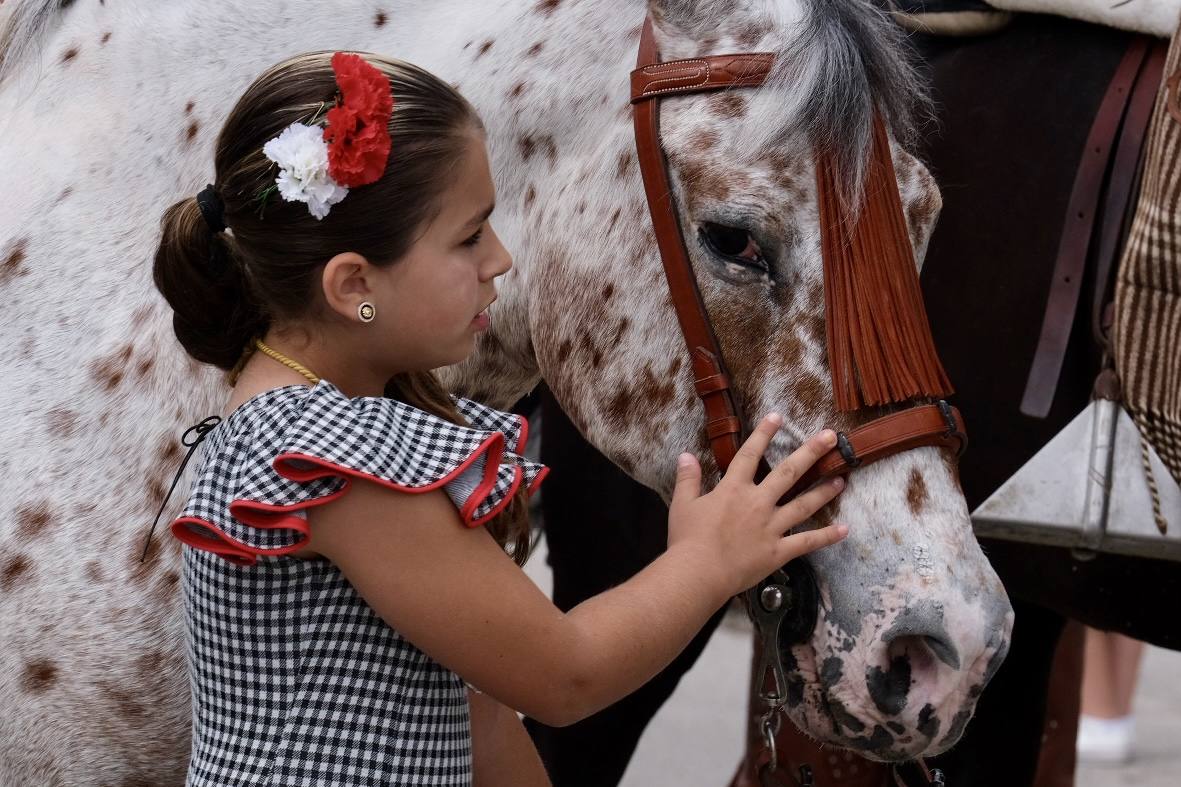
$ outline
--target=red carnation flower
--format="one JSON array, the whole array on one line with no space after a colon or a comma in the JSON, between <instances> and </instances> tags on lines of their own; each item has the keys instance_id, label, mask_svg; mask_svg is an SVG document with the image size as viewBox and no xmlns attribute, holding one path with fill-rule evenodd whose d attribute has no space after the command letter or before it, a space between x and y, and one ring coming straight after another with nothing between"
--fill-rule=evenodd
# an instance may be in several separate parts
<instances>
[{"instance_id":1,"label":"red carnation flower","mask_svg":"<svg viewBox=\"0 0 1181 787\"><path fill-rule=\"evenodd\" d=\"M394 105L388 77L357 55L338 52L332 57L332 65L342 96L341 102L327 113L327 126L323 133L328 145L329 175L338 183L349 188L369 184L378 180L384 171L392 147L387 125Z\"/></svg>"}]
</instances>

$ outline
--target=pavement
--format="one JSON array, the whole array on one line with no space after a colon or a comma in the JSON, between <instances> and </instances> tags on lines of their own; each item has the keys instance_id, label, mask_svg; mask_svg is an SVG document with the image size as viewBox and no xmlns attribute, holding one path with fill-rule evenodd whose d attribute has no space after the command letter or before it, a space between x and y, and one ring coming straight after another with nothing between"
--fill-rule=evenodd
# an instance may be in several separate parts
<instances>
[{"instance_id":1,"label":"pavement","mask_svg":"<svg viewBox=\"0 0 1181 787\"><path fill-rule=\"evenodd\" d=\"M704 653L646 729L620 787L727 787L742 754L745 729L746 695L750 661L750 627L742 613L729 615L710 641ZM1075 787L1181 787L1181 653L1149 647L1146 653L1133 709L1138 719L1133 761L1121 766L1079 765ZM542 541L526 567L527 572L548 595L552 584Z\"/></svg>"}]
</instances>

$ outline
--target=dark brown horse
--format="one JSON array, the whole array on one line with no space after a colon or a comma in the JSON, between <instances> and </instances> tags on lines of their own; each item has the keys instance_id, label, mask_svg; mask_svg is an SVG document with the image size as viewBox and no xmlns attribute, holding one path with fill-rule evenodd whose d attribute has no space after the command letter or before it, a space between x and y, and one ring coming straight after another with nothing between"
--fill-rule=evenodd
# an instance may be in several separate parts
<instances>
[{"instance_id":1,"label":"dark brown horse","mask_svg":"<svg viewBox=\"0 0 1181 787\"><path fill-rule=\"evenodd\" d=\"M1026 417L1018 411L1037 341L1072 185L1093 117L1131 38L1130 34L1057 18L1024 16L999 35L965 40L915 38L931 78L938 115L921 152L941 184L944 206L922 270L927 309L940 353L958 393L955 399L973 433L974 443L961 462L961 481L970 507L976 507L1087 405L1100 363L1088 308L1079 309L1053 407L1045 420ZM1054 650L1067 617L1181 650L1181 624L1170 602L1181 590L1181 568L1177 563L1108 555L1081 562L1064 549L987 540L983 547L1007 586L1017 614L1011 652L984 695L961 743L936 761L953 787L1033 785L1044 721L1044 699ZM659 498L623 475L582 440L551 399L545 397L542 460L556 469L543 500L556 602L564 609L627 578L664 548L666 512ZM721 615L717 615L676 663L634 696L577 725L561 730L530 726L556 786L617 784L644 726L700 652ZM1084 304L1095 283L1093 259L1084 282Z\"/></svg>"}]
</instances>

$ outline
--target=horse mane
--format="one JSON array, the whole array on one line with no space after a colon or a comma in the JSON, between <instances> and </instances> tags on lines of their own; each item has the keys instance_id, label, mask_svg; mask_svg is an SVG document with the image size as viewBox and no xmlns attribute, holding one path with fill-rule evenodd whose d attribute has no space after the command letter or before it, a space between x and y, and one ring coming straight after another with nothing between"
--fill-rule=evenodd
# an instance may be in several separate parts
<instances>
[{"instance_id":1,"label":"horse mane","mask_svg":"<svg viewBox=\"0 0 1181 787\"><path fill-rule=\"evenodd\" d=\"M7 13L0 21L0 85L2 85L23 59L38 48L51 22L58 17L59 12L73 4L74 0L8 0L4 7Z\"/></svg>"},{"instance_id":2,"label":"horse mane","mask_svg":"<svg viewBox=\"0 0 1181 787\"><path fill-rule=\"evenodd\" d=\"M781 52L768 84L777 85L788 98L790 124L768 123L765 144L772 145L802 132L814 147L833 157L838 189L847 203L854 206L863 182L873 142L873 114L880 111L892 135L903 145L913 144L923 124L934 116L926 81L918 72L915 55L900 27L872 0L803 0L805 15L798 32Z\"/></svg>"}]
</instances>

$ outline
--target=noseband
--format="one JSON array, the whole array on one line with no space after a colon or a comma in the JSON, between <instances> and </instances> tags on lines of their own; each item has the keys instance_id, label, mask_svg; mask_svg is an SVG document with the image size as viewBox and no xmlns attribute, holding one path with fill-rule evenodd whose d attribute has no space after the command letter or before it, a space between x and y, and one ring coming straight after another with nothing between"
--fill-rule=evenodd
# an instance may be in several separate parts
<instances>
[{"instance_id":1,"label":"noseband","mask_svg":"<svg viewBox=\"0 0 1181 787\"><path fill-rule=\"evenodd\" d=\"M861 405L931 399L937 402L908 407L838 435L838 446L821 458L794 486L782 503L821 480L842 475L886 457L921 446L945 447L960 456L968 443L960 412L940 397L951 392L934 351L918 291L917 277L883 124L875 116L874 166L881 167L890 185L870 191L851 237L843 233L835 182L826 166L818 166L817 181L825 262L826 323L834 391L840 409L857 410ZM662 97L761 86L775 65L775 53L716 55L660 63L650 17L643 26L636 69L630 75L637 152L651 217L675 310L690 355L697 393L705 409L705 431L720 474L725 472L747 432L724 360L688 256L659 134L659 101ZM802 599L798 572L780 570L744 594L762 644L755 679L766 710L759 721L770 760L758 770L764 785L778 784L775 739L786 699L786 676L780 649L785 620ZM902 295L887 306L908 313L896 324L868 326L840 306L853 297L867 297L847 276L856 265L864 269L880 265L877 253L904 247L910 266ZM920 372L890 375L888 359L912 361L917 353ZM853 359L865 344L865 333L875 333L880 355ZM812 627L789 624L789 639L807 638ZM941 785L943 776L937 773L925 782ZM886 288L898 293L899 284L886 280Z\"/></svg>"}]
</instances>

